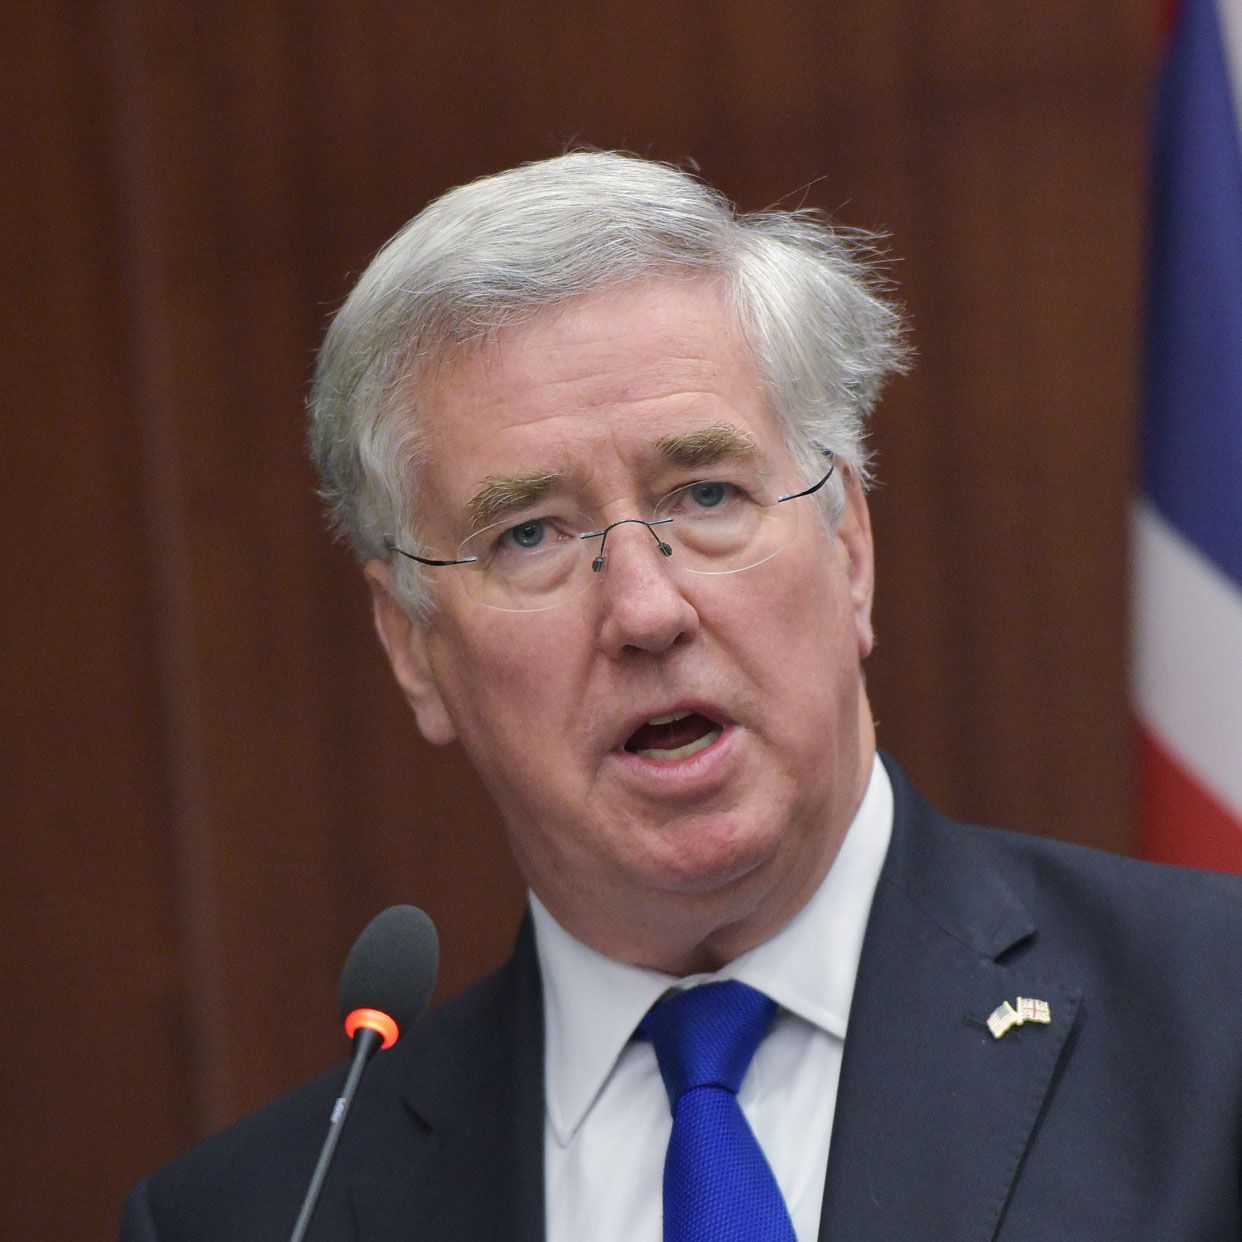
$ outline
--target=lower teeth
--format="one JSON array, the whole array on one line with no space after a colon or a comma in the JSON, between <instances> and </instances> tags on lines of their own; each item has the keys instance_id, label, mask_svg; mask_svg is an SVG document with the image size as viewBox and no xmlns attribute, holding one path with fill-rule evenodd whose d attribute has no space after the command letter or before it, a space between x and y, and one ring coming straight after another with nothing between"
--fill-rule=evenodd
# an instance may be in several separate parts
<instances>
[{"instance_id":1,"label":"lower teeth","mask_svg":"<svg viewBox=\"0 0 1242 1242\"><path fill-rule=\"evenodd\" d=\"M715 728L697 739L682 746L672 749L641 749L636 752L644 758L665 762L671 762L689 757L705 749L721 736L721 729Z\"/></svg>"}]
</instances>

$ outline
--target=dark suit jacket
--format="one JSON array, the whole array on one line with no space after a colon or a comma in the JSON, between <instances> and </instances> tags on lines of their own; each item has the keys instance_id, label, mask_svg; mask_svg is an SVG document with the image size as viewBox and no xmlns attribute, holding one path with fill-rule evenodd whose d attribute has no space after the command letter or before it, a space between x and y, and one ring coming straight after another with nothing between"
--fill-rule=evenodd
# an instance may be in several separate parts
<instances>
[{"instance_id":1,"label":"dark suit jacket","mask_svg":"<svg viewBox=\"0 0 1242 1242\"><path fill-rule=\"evenodd\" d=\"M894 833L868 924L845 1047L825 1193L822 1239L864 1240L1146 1242L1242 1238L1242 884L1234 878L1146 865L1067 845L953 823L923 803L891 763L896 797ZM527 925L510 962L494 976L429 1015L393 1049L376 1056L345 1131L311 1235L334 1242L479 1242L489 1238L533 1242L543 1238L542 1008L533 940ZM197 1148L134 1189L122 1223L125 1242L236 1242L287 1238L343 1077L340 1070L284 1098ZM995 1040L984 1021L1000 1003L1021 996L1047 1001L1052 1022L1022 1025Z\"/></svg>"}]
</instances>

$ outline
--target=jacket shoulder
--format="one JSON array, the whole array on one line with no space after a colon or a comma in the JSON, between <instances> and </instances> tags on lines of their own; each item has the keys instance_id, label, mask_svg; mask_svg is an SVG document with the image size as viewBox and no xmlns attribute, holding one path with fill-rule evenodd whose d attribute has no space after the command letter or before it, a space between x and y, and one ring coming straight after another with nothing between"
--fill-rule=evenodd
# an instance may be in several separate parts
<instances>
[{"instance_id":1,"label":"jacket shoulder","mask_svg":"<svg viewBox=\"0 0 1242 1242\"><path fill-rule=\"evenodd\" d=\"M136 1187L126 1206L122 1227L123 1242L205 1242L226 1237L238 1241L288 1236L313 1172L348 1066L342 1064L260 1108L174 1159ZM512 990L511 964L428 1012L392 1049L377 1053L362 1080L323 1195L328 1199L332 1187L342 1188L351 1174L372 1159L391 1160L394 1145L406 1144L419 1127L405 1100L406 1083L423 1058L438 1056L495 1028L495 1017Z\"/></svg>"},{"instance_id":2,"label":"jacket shoulder","mask_svg":"<svg viewBox=\"0 0 1242 1242\"><path fill-rule=\"evenodd\" d=\"M898 768L892 775L895 795L894 843L883 875L948 929L972 928L976 945L989 940L981 921L1002 913L1011 927L1025 927L1029 934L1013 936L1003 961L1025 962L1054 974L1067 973L1098 993L1101 985L1114 995L1124 988L1132 1000L1145 996L1164 1007L1195 1009L1212 993L1233 992L1242 973L1242 876L1178 867L1125 857L1067 842L955 821L924 802Z\"/></svg>"}]
</instances>

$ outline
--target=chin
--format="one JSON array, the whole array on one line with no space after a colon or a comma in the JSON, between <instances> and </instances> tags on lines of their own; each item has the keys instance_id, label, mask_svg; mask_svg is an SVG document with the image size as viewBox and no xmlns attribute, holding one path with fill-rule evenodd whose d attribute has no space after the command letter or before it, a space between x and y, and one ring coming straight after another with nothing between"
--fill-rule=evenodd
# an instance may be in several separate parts
<instances>
[{"instance_id":1,"label":"chin","mask_svg":"<svg viewBox=\"0 0 1242 1242\"><path fill-rule=\"evenodd\" d=\"M698 825L692 833L680 834L675 842L662 841L663 847L648 862L648 878L654 887L684 895L708 895L742 887L771 863L780 843L780 832L755 831L754 825L742 830L727 821L709 826Z\"/></svg>"}]
</instances>

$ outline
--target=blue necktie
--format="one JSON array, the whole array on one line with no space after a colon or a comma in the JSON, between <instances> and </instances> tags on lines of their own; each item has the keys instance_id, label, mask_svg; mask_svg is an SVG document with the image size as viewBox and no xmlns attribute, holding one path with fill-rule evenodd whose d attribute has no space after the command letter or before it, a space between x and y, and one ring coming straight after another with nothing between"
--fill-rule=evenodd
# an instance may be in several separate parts
<instances>
[{"instance_id":1,"label":"blue necktie","mask_svg":"<svg viewBox=\"0 0 1242 1242\"><path fill-rule=\"evenodd\" d=\"M770 1167L735 1097L759 1043L769 1028L777 1006L768 997L740 982L727 980L673 993L653 1006L638 1026L638 1034L652 1042L670 1102L673 1124L665 1161L663 1190L665 1242L797 1242L790 1217Z\"/></svg>"}]
</instances>

